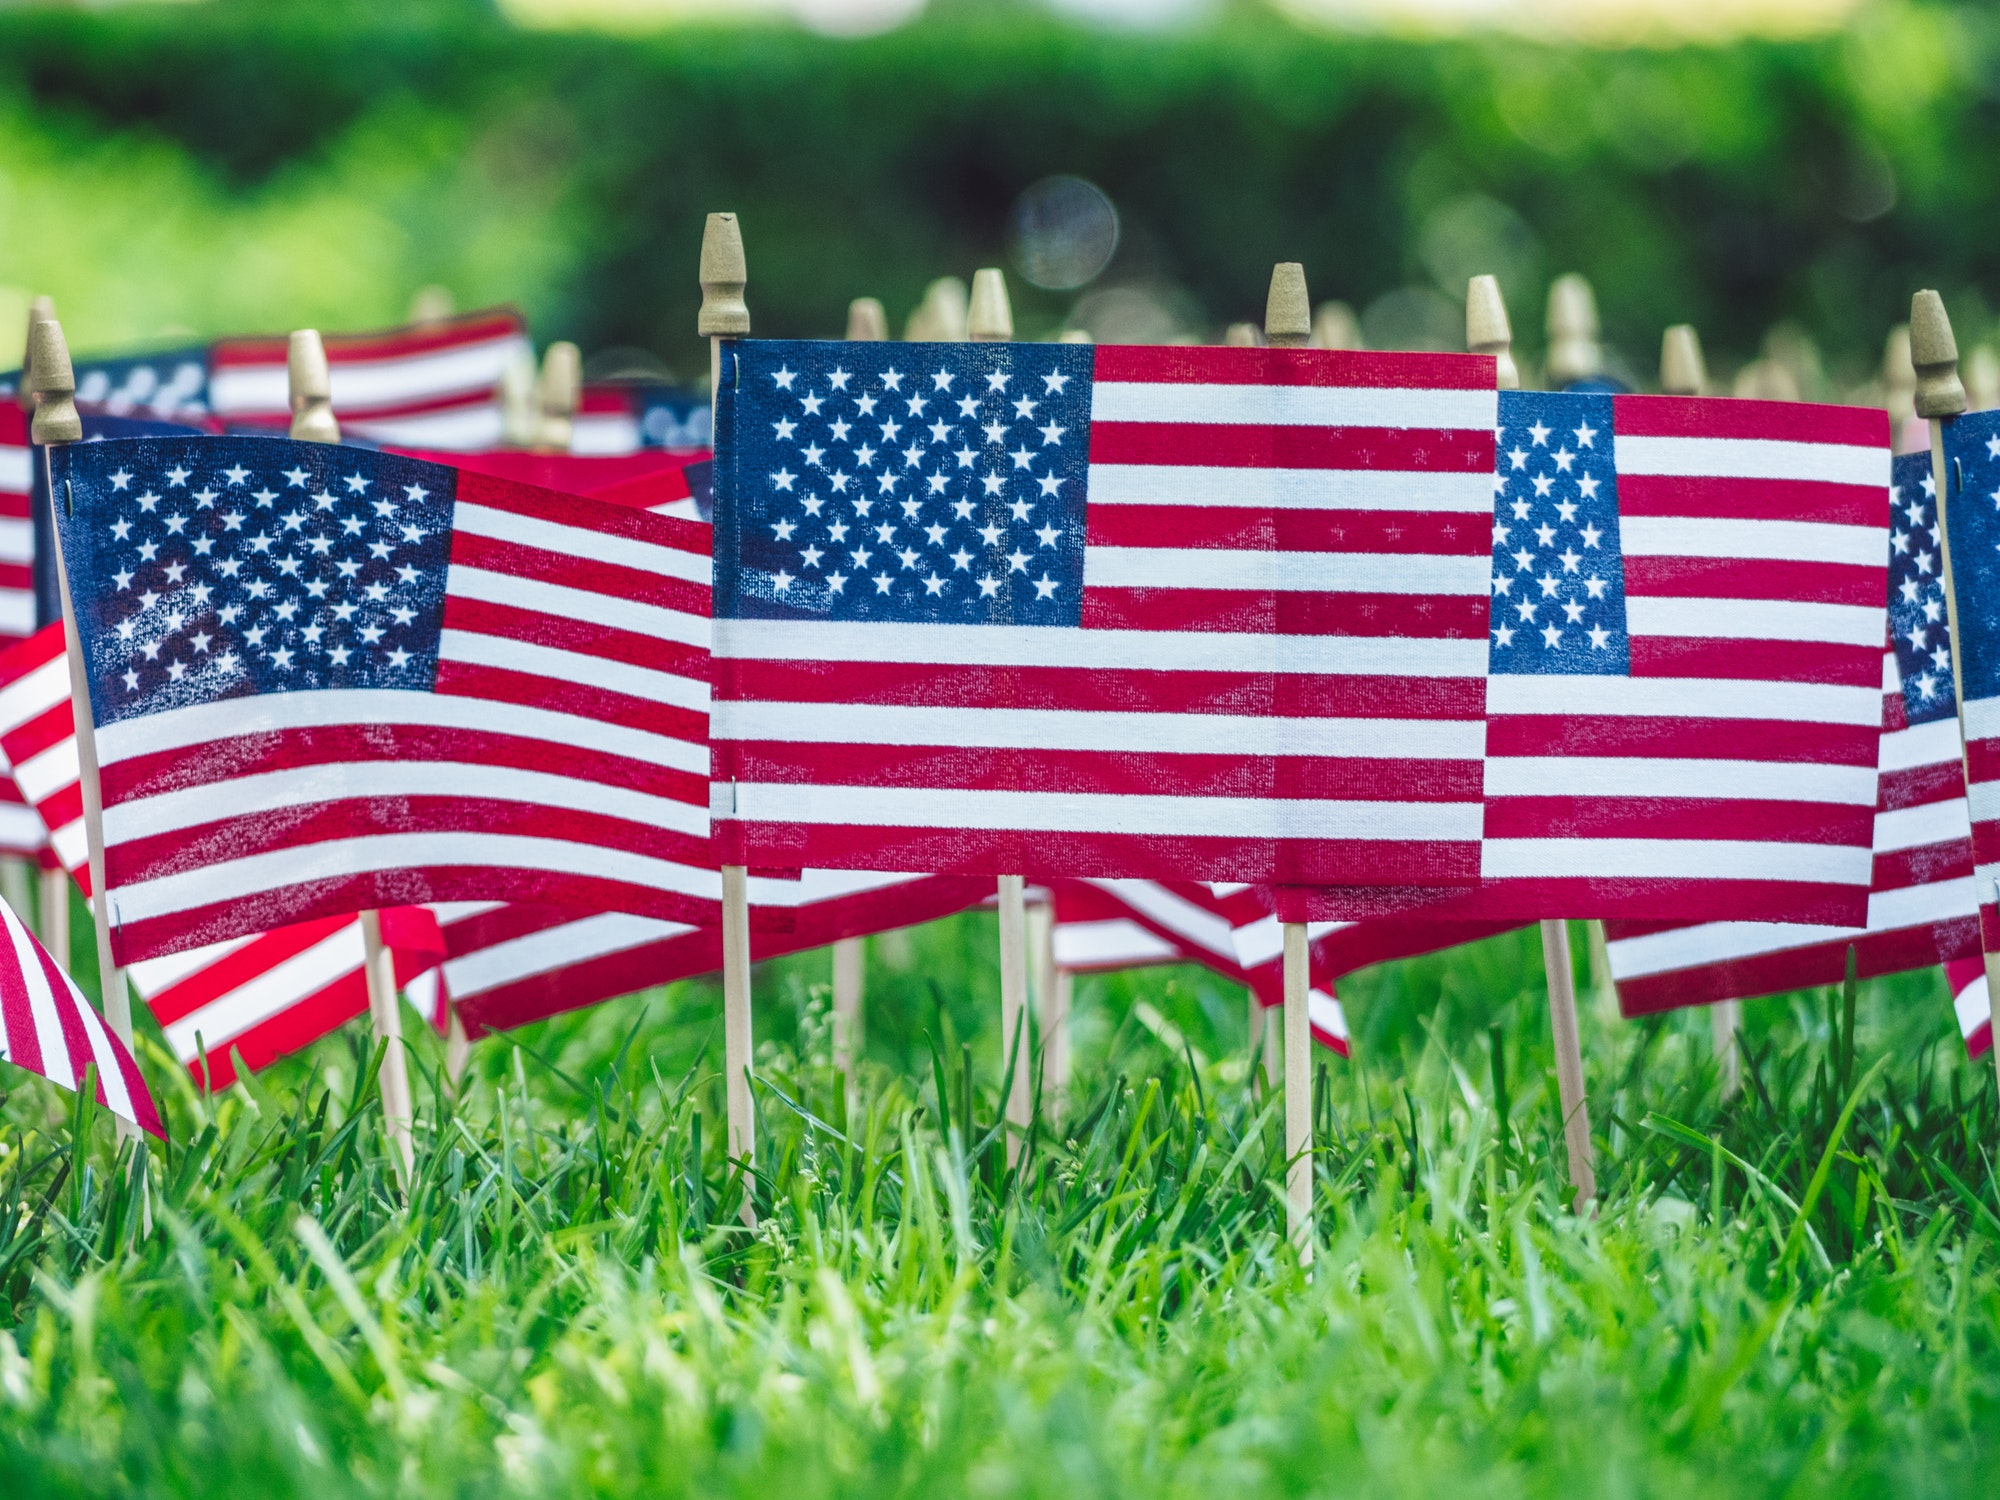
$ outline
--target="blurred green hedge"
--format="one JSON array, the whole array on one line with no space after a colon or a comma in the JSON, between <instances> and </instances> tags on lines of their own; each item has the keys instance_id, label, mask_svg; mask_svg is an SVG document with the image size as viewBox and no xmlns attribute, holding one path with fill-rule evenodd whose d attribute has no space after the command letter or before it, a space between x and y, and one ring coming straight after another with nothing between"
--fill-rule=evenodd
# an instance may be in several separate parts
<instances>
[{"instance_id":1,"label":"blurred green hedge","mask_svg":"<svg viewBox=\"0 0 2000 1500\"><path fill-rule=\"evenodd\" d=\"M109 140L172 147L216 206L299 191L338 164L347 192L384 195L379 215L409 241L408 276L452 281L462 298L516 292L545 336L647 348L696 369L694 266L703 211L728 206L744 217L757 330L768 334L834 334L850 296L880 295L898 323L931 277L998 261L1009 204L1044 174L1080 173L1111 195L1126 231L1106 281L1172 288L1207 325L1258 315L1272 260L1304 260L1315 297L1343 297L1394 327L1438 321L1472 270L1502 271L1525 352L1540 345L1540 299L1552 274L1578 268L1596 283L1609 337L1641 376L1650 374L1663 325L1691 319L1725 357L1746 358L1779 319L1802 325L1848 379L1861 377L1917 285L1942 287L1965 333L1983 337L2000 228L2000 19L1989 9L1873 5L1844 36L1803 43L1618 51L1561 49L1495 39L1431 43L1307 32L1245 5L1191 34L1090 32L1013 3L939 4L927 21L869 41L830 41L780 27L678 29L644 37L517 31L472 0L310 4L221 0L202 7L0 11L0 111L85 150ZM1023 333L1055 327L1075 297L1034 291L1014 279ZM376 318L381 302L354 293L314 316ZM223 293L190 317L237 315Z\"/></svg>"}]
</instances>

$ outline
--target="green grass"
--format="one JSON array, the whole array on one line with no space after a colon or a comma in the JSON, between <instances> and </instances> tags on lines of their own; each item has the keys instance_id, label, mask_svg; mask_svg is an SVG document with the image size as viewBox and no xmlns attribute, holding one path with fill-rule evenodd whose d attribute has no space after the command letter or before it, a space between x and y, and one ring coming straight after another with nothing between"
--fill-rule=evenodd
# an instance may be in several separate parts
<instances>
[{"instance_id":1,"label":"green grass","mask_svg":"<svg viewBox=\"0 0 2000 1500\"><path fill-rule=\"evenodd\" d=\"M101 1114L11 1072L0 1127L0 1494L461 1495L1392 1495L1913 1495L1990 1493L2000 1450L2000 1124L1991 1069L1965 1063L1934 973L1749 1006L1747 1088L1721 1103L1702 1014L1624 1024L1587 997L1584 1025L1604 1205L1588 1220L1568 1212L1542 986L1532 933L1362 975L1344 986L1361 1062L1317 1068L1319 1263L1307 1276L1284 1245L1277 1104L1246 1077L1242 995L1191 969L1091 979L1079 984L1075 1106L1011 1171L994 1124L1000 1079L991 917L971 916L872 945L869 1048L854 1112L828 1065L824 953L759 971L760 1174L747 1183L720 1152L719 1007L712 985L688 984L483 1043L456 1104L438 1087L436 1047L420 1039L420 1176L407 1204L386 1164L366 1048L346 1035L212 1100L166 1085L175 1144L146 1158L151 1232ZM735 1217L748 1193L762 1220L752 1234Z\"/></svg>"}]
</instances>

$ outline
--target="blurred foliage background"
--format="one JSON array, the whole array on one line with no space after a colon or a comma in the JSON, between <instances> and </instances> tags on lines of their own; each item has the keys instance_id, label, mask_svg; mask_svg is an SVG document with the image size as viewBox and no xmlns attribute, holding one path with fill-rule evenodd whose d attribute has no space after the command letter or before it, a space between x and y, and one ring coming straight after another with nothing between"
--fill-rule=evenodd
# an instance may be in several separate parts
<instances>
[{"instance_id":1,"label":"blurred foliage background","mask_svg":"<svg viewBox=\"0 0 2000 1500\"><path fill-rule=\"evenodd\" d=\"M881 296L898 328L932 277L1009 263L1024 337L1076 323L1105 339L1214 338L1226 321L1258 318L1272 261L1302 259L1315 297L1347 299L1378 347L1457 346L1465 276L1498 272L1532 364L1550 278L1577 269L1595 282L1616 369L1650 380L1663 325L1693 320L1723 372L1757 355L1778 327L1811 395L1857 388L1919 285L1943 289L1964 341L1988 334L2000 236L2000 11L1991 5L1862 3L1805 36L1611 46L1490 31L1418 35L1302 21L1341 6L1238 0L1175 7L1176 25L1122 29L1028 0L933 0L911 24L863 39L823 36L765 11L746 24L699 18L635 29L531 28L486 0L235 0L83 9L0 3L0 331L17 327L29 292L54 293L76 347L98 350L308 324L344 329L398 322L417 287L444 284L462 306L516 301L543 338L574 337L604 365L641 349L688 376L706 364L693 335L696 249L705 210L735 208L745 222L755 326L768 335L838 335L851 296ZM1032 287L1035 184L1060 173L1088 179L1116 209L1116 250L1085 286Z\"/></svg>"}]
</instances>

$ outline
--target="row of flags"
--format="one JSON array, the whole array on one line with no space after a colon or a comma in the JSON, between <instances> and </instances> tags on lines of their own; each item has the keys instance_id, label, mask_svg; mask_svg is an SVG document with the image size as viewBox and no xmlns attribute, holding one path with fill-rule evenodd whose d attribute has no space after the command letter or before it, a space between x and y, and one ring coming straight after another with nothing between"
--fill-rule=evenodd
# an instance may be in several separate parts
<instances>
[{"instance_id":1,"label":"row of flags","mask_svg":"<svg viewBox=\"0 0 2000 1500\"><path fill-rule=\"evenodd\" d=\"M321 445L208 433L119 437L50 449L45 462L90 684L112 944L182 1060L215 1085L318 1036L365 1007L358 912L379 910L400 981L441 1028L453 1007L470 1035L717 967L721 863L749 865L754 952L765 957L967 909L1014 871L1050 888L1064 967L1193 959L1276 1001L1280 920L1310 923L1316 1035L1345 1050L1339 975L1552 915L1608 918L1613 970L1630 1013L1815 982L1852 941L1869 972L1976 957L1978 910L1943 628L1934 506L1877 412L1761 402L1495 390L1490 357L1277 350L741 341L724 345L715 462ZM0 662L0 743L60 862L87 882L61 626L49 625ZM386 424L410 392L357 353L351 387ZM247 402L262 366L245 355L222 387Z\"/></svg>"}]
</instances>

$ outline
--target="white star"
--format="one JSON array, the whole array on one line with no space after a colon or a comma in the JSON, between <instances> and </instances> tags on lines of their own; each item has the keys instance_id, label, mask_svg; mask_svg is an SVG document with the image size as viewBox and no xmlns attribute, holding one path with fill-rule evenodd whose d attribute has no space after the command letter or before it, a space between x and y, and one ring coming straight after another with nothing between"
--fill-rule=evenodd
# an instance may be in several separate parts
<instances>
[{"instance_id":1,"label":"white star","mask_svg":"<svg viewBox=\"0 0 2000 1500\"><path fill-rule=\"evenodd\" d=\"M1532 503L1523 499L1517 499L1509 503L1515 519L1524 521L1528 519L1532 511Z\"/></svg>"},{"instance_id":2,"label":"white star","mask_svg":"<svg viewBox=\"0 0 2000 1500\"><path fill-rule=\"evenodd\" d=\"M1566 447L1554 453L1553 458L1559 472L1567 473L1572 466L1575 456Z\"/></svg>"},{"instance_id":3,"label":"white star","mask_svg":"<svg viewBox=\"0 0 2000 1500\"><path fill-rule=\"evenodd\" d=\"M773 583L776 590L781 593L788 591L794 581L794 576L782 568L773 577Z\"/></svg>"},{"instance_id":4,"label":"white star","mask_svg":"<svg viewBox=\"0 0 2000 1500\"><path fill-rule=\"evenodd\" d=\"M1566 524L1573 523L1578 506L1576 502L1563 500L1557 501L1555 506L1560 521Z\"/></svg>"},{"instance_id":5,"label":"white star","mask_svg":"<svg viewBox=\"0 0 2000 1500\"><path fill-rule=\"evenodd\" d=\"M1532 481L1537 499L1550 496L1553 480L1552 476L1533 476Z\"/></svg>"},{"instance_id":6,"label":"white star","mask_svg":"<svg viewBox=\"0 0 2000 1500\"><path fill-rule=\"evenodd\" d=\"M131 523L122 519L113 523L110 528L115 539L119 541L126 541L131 529Z\"/></svg>"},{"instance_id":7,"label":"white star","mask_svg":"<svg viewBox=\"0 0 2000 1500\"><path fill-rule=\"evenodd\" d=\"M1603 532L1592 524L1586 524L1582 532L1583 543L1587 550L1597 548Z\"/></svg>"},{"instance_id":8,"label":"white star","mask_svg":"<svg viewBox=\"0 0 2000 1500\"><path fill-rule=\"evenodd\" d=\"M894 526L890 523L881 523L874 528L878 541L886 545L894 543Z\"/></svg>"},{"instance_id":9,"label":"white star","mask_svg":"<svg viewBox=\"0 0 2000 1500\"><path fill-rule=\"evenodd\" d=\"M203 631L197 633L190 638L190 644L193 651L199 654L206 654L213 639L208 632Z\"/></svg>"},{"instance_id":10,"label":"white star","mask_svg":"<svg viewBox=\"0 0 2000 1500\"><path fill-rule=\"evenodd\" d=\"M385 519L393 518L398 508L396 503L383 498L373 502L373 509L378 517Z\"/></svg>"},{"instance_id":11,"label":"white star","mask_svg":"<svg viewBox=\"0 0 2000 1500\"><path fill-rule=\"evenodd\" d=\"M830 575L827 579L828 588L830 593L839 594L844 594L845 585L848 580L847 575L837 573Z\"/></svg>"},{"instance_id":12,"label":"white star","mask_svg":"<svg viewBox=\"0 0 2000 1500\"><path fill-rule=\"evenodd\" d=\"M792 491L796 476L790 471L782 468L769 476L776 490L781 491Z\"/></svg>"},{"instance_id":13,"label":"white star","mask_svg":"<svg viewBox=\"0 0 2000 1500\"><path fill-rule=\"evenodd\" d=\"M1552 546L1555 535L1555 531L1553 527L1545 523L1535 528L1535 533L1541 546L1545 548Z\"/></svg>"},{"instance_id":14,"label":"white star","mask_svg":"<svg viewBox=\"0 0 2000 1500\"><path fill-rule=\"evenodd\" d=\"M872 557L872 550L865 547L850 549L850 558L853 565L857 570L865 569Z\"/></svg>"},{"instance_id":15,"label":"white star","mask_svg":"<svg viewBox=\"0 0 2000 1500\"><path fill-rule=\"evenodd\" d=\"M1003 425L997 422L988 422L981 427L988 443L998 447L1003 442L1005 434L1005 429Z\"/></svg>"},{"instance_id":16,"label":"white star","mask_svg":"<svg viewBox=\"0 0 2000 1500\"><path fill-rule=\"evenodd\" d=\"M1919 691L1920 697L1927 700L1936 694L1937 680L1932 674L1926 672L1913 679Z\"/></svg>"},{"instance_id":17,"label":"white star","mask_svg":"<svg viewBox=\"0 0 2000 1500\"><path fill-rule=\"evenodd\" d=\"M1909 641L1913 651L1922 652L1927 646L1928 631L1926 627L1918 625L1905 632L1906 637Z\"/></svg>"},{"instance_id":18,"label":"white star","mask_svg":"<svg viewBox=\"0 0 2000 1500\"><path fill-rule=\"evenodd\" d=\"M825 398L809 393L801 398L802 409L806 415L818 415L821 406L825 404Z\"/></svg>"},{"instance_id":19,"label":"white star","mask_svg":"<svg viewBox=\"0 0 2000 1500\"><path fill-rule=\"evenodd\" d=\"M1499 595L1506 596L1511 594L1512 578L1496 573L1492 578L1491 583L1493 592Z\"/></svg>"},{"instance_id":20,"label":"white star","mask_svg":"<svg viewBox=\"0 0 2000 1500\"><path fill-rule=\"evenodd\" d=\"M114 492L124 491L128 489L133 475L122 467L108 477Z\"/></svg>"},{"instance_id":21,"label":"white star","mask_svg":"<svg viewBox=\"0 0 2000 1500\"><path fill-rule=\"evenodd\" d=\"M778 541L789 541L796 527L796 523L789 520L781 519L771 524L774 534Z\"/></svg>"},{"instance_id":22,"label":"white star","mask_svg":"<svg viewBox=\"0 0 2000 1500\"><path fill-rule=\"evenodd\" d=\"M1601 626L1592 626L1587 633L1593 650L1602 650L1606 648L1610 633Z\"/></svg>"},{"instance_id":23,"label":"white star","mask_svg":"<svg viewBox=\"0 0 2000 1500\"><path fill-rule=\"evenodd\" d=\"M197 508L205 510L213 508L214 502L220 493L206 487L194 495L197 504Z\"/></svg>"},{"instance_id":24,"label":"white star","mask_svg":"<svg viewBox=\"0 0 2000 1500\"><path fill-rule=\"evenodd\" d=\"M977 581L982 599L996 596L1000 586L1000 579L983 575Z\"/></svg>"},{"instance_id":25,"label":"white star","mask_svg":"<svg viewBox=\"0 0 2000 1500\"><path fill-rule=\"evenodd\" d=\"M122 680L128 691L137 691L139 684L138 673L134 670L129 669L122 675Z\"/></svg>"},{"instance_id":26,"label":"white star","mask_svg":"<svg viewBox=\"0 0 2000 1500\"><path fill-rule=\"evenodd\" d=\"M1053 597L1059 585L1059 581L1051 579L1045 571L1040 579L1034 581L1037 601L1047 600Z\"/></svg>"},{"instance_id":27,"label":"white star","mask_svg":"<svg viewBox=\"0 0 2000 1500\"><path fill-rule=\"evenodd\" d=\"M412 484L402 486L410 503L422 503L428 496L428 490L420 484Z\"/></svg>"},{"instance_id":28,"label":"white star","mask_svg":"<svg viewBox=\"0 0 2000 1500\"><path fill-rule=\"evenodd\" d=\"M781 366L780 370L772 374L777 389L790 390L795 378L795 372L791 372L788 368Z\"/></svg>"},{"instance_id":29,"label":"white star","mask_svg":"<svg viewBox=\"0 0 2000 1500\"><path fill-rule=\"evenodd\" d=\"M1943 644L1932 649L1930 654L1934 665L1938 671L1943 672L1949 670L1950 660L1949 648Z\"/></svg>"},{"instance_id":30,"label":"white star","mask_svg":"<svg viewBox=\"0 0 2000 1500\"><path fill-rule=\"evenodd\" d=\"M1066 427L1051 422L1037 429L1042 435L1045 446L1058 445L1067 431Z\"/></svg>"},{"instance_id":31,"label":"white star","mask_svg":"<svg viewBox=\"0 0 2000 1500\"><path fill-rule=\"evenodd\" d=\"M845 390L851 375L842 367L836 367L828 376L831 390Z\"/></svg>"},{"instance_id":32,"label":"white star","mask_svg":"<svg viewBox=\"0 0 2000 1500\"><path fill-rule=\"evenodd\" d=\"M301 468L295 466L292 470L282 471L288 482L289 487L304 488L307 477L307 472Z\"/></svg>"},{"instance_id":33,"label":"white star","mask_svg":"<svg viewBox=\"0 0 2000 1500\"><path fill-rule=\"evenodd\" d=\"M238 463L223 471L225 477L229 485L233 487L242 485L247 478L250 471Z\"/></svg>"},{"instance_id":34,"label":"white star","mask_svg":"<svg viewBox=\"0 0 2000 1500\"><path fill-rule=\"evenodd\" d=\"M1071 376L1058 372L1043 375L1046 388L1046 394L1053 395L1062 394Z\"/></svg>"},{"instance_id":35,"label":"white star","mask_svg":"<svg viewBox=\"0 0 2000 1500\"><path fill-rule=\"evenodd\" d=\"M1017 497L1009 503L1009 507L1012 512L1014 521L1023 522L1028 519L1032 509L1032 503Z\"/></svg>"},{"instance_id":36,"label":"white star","mask_svg":"<svg viewBox=\"0 0 2000 1500\"><path fill-rule=\"evenodd\" d=\"M1582 557L1571 548L1566 548L1564 553L1560 555L1559 559L1563 564L1564 572L1570 574L1576 573Z\"/></svg>"},{"instance_id":37,"label":"white star","mask_svg":"<svg viewBox=\"0 0 2000 1500\"><path fill-rule=\"evenodd\" d=\"M1538 606L1535 602L1528 600L1523 600L1516 603L1515 607L1518 617L1525 622L1534 622Z\"/></svg>"},{"instance_id":38,"label":"white star","mask_svg":"<svg viewBox=\"0 0 2000 1500\"><path fill-rule=\"evenodd\" d=\"M974 502L966 498L961 498L952 502L955 519L962 520L969 520L975 508Z\"/></svg>"},{"instance_id":39,"label":"white star","mask_svg":"<svg viewBox=\"0 0 2000 1500\"><path fill-rule=\"evenodd\" d=\"M1575 434L1579 447L1594 447L1593 440L1597 430L1587 425L1582 425L1575 429Z\"/></svg>"},{"instance_id":40,"label":"white star","mask_svg":"<svg viewBox=\"0 0 2000 1500\"><path fill-rule=\"evenodd\" d=\"M982 482L987 496L998 497L1003 493L1004 482L1000 474L987 474L982 477Z\"/></svg>"},{"instance_id":41,"label":"white star","mask_svg":"<svg viewBox=\"0 0 2000 1500\"><path fill-rule=\"evenodd\" d=\"M998 371L992 371L987 374L989 392L1004 392L1010 378L1006 372Z\"/></svg>"},{"instance_id":42,"label":"white star","mask_svg":"<svg viewBox=\"0 0 2000 1500\"><path fill-rule=\"evenodd\" d=\"M947 479L943 472L926 476L926 481L929 487L929 493L936 495L945 495L947 484Z\"/></svg>"},{"instance_id":43,"label":"white star","mask_svg":"<svg viewBox=\"0 0 2000 1500\"><path fill-rule=\"evenodd\" d=\"M904 570L912 570L915 566L919 559L919 554L914 550L906 547L895 554L899 559Z\"/></svg>"},{"instance_id":44,"label":"white star","mask_svg":"<svg viewBox=\"0 0 2000 1500\"><path fill-rule=\"evenodd\" d=\"M1935 499L1935 484L1933 478L1927 474L1922 481L1923 492L1927 499Z\"/></svg>"},{"instance_id":45,"label":"white star","mask_svg":"<svg viewBox=\"0 0 2000 1500\"><path fill-rule=\"evenodd\" d=\"M1580 495L1585 500L1595 500L1600 481L1592 476L1584 475L1579 477L1576 481Z\"/></svg>"},{"instance_id":46,"label":"white star","mask_svg":"<svg viewBox=\"0 0 2000 1500\"><path fill-rule=\"evenodd\" d=\"M293 653L289 647L281 647L269 654L272 665L281 670L291 670L293 663Z\"/></svg>"},{"instance_id":47,"label":"white star","mask_svg":"<svg viewBox=\"0 0 2000 1500\"><path fill-rule=\"evenodd\" d=\"M874 576L874 580L879 595L887 595L891 593L892 575L885 572Z\"/></svg>"},{"instance_id":48,"label":"white star","mask_svg":"<svg viewBox=\"0 0 2000 1500\"><path fill-rule=\"evenodd\" d=\"M1046 524L1041 528L1037 529L1035 533L1040 539L1043 547L1051 548L1055 547L1061 535L1059 529L1052 525Z\"/></svg>"},{"instance_id":49,"label":"white star","mask_svg":"<svg viewBox=\"0 0 2000 1500\"><path fill-rule=\"evenodd\" d=\"M383 628L372 625L366 625L361 628L359 632L360 637L364 644L371 645L377 644L386 632Z\"/></svg>"},{"instance_id":50,"label":"white star","mask_svg":"<svg viewBox=\"0 0 2000 1500\"><path fill-rule=\"evenodd\" d=\"M1545 446L1546 440L1552 430L1538 421L1529 430L1533 446Z\"/></svg>"},{"instance_id":51,"label":"white star","mask_svg":"<svg viewBox=\"0 0 2000 1500\"><path fill-rule=\"evenodd\" d=\"M1608 585L1607 580L1594 575L1584 580L1584 584L1588 597L1594 600L1604 598Z\"/></svg>"},{"instance_id":52,"label":"white star","mask_svg":"<svg viewBox=\"0 0 2000 1500\"><path fill-rule=\"evenodd\" d=\"M1009 455L1013 459L1015 470L1019 471L1030 469L1034 454L1024 446Z\"/></svg>"},{"instance_id":53,"label":"white star","mask_svg":"<svg viewBox=\"0 0 2000 1500\"><path fill-rule=\"evenodd\" d=\"M1002 527L989 523L977 529L985 546L990 547L996 547L1001 539L1002 533Z\"/></svg>"},{"instance_id":54,"label":"white star","mask_svg":"<svg viewBox=\"0 0 2000 1500\"><path fill-rule=\"evenodd\" d=\"M239 664L239 658L233 650L227 650L217 658L215 664L218 669L225 674L234 672Z\"/></svg>"},{"instance_id":55,"label":"white star","mask_svg":"<svg viewBox=\"0 0 2000 1500\"><path fill-rule=\"evenodd\" d=\"M952 372L941 370L933 374L934 390L941 392L949 392L954 377Z\"/></svg>"},{"instance_id":56,"label":"white star","mask_svg":"<svg viewBox=\"0 0 2000 1500\"><path fill-rule=\"evenodd\" d=\"M1038 477L1037 482L1044 497L1053 497L1058 496L1063 479L1055 475L1051 474Z\"/></svg>"},{"instance_id":57,"label":"white star","mask_svg":"<svg viewBox=\"0 0 2000 1500\"><path fill-rule=\"evenodd\" d=\"M1517 571L1530 571L1534 561L1533 554L1524 548L1510 554L1517 565Z\"/></svg>"},{"instance_id":58,"label":"white star","mask_svg":"<svg viewBox=\"0 0 2000 1500\"><path fill-rule=\"evenodd\" d=\"M1030 420L1039 403L1030 397L1024 396L1013 401L1013 406L1018 418L1024 420Z\"/></svg>"},{"instance_id":59,"label":"white star","mask_svg":"<svg viewBox=\"0 0 2000 1500\"><path fill-rule=\"evenodd\" d=\"M945 536L947 528L941 524L933 523L924 527L928 545L941 546Z\"/></svg>"},{"instance_id":60,"label":"white star","mask_svg":"<svg viewBox=\"0 0 2000 1500\"><path fill-rule=\"evenodd\" d=\"M342 646L337 646L330 649L327 654L331 664L337 667L345 667L352 653L349 648Z\"/></svg>"},{"instance_id":61,"label":"white star","mask_svg":"<svg viewBox=\"0 0 2000 1500\"><path fill-rule=\"evenodd\" d=\"M855 450L855 460L860 467L870 467L877 450L868 444L864 443Z\"/></svg>"},{"instance_id":62,"label":"white star","mask_svg":"<svg viewBox=\"0 0 2000 1500\"><path fill-rule=\"evenodd\" d=\"M773 424L776 437L781 441L787 441L792 439L796 430L797 422L787 418L779 418Z\"/></svg>"},{"instance_id":63,"label":"white star","mask_svg":"<svg viewBox=\"0 0 2000 1500\"><path fill-rule=\"evenodd\" d=\"M257 501L259 508L270 508L276 496L275 492L266 487L252 493L252 498Z\"/></svg>"},{"instance_id":64,"label":"white star","mask_svg":"<svg viewBox=\"0 0 2000 1500\"><path fill-rule=\"evenodd\" d=\"M934 443L941 443L946 440L950 432L950 426L941 418L932 424L928 429Z\"/></svg>"},{"instance_id":65,"label":"white star","mask_svg":"<svg viewBox=\"0 0 2000 1500\"><path fill-rule=\"evenodd\" d=\"M170 487L184 487L191 473L185 466L177 463L171 470L167 471L167 477Z\"/></svg>"},{"instance_id":66,"label":"white star","mask_svg":"<svg viewBox=\"0 0 2000 1500\"><path fill-rule=\"evenodd\" d=\"M1562 638L1562 633L1559 627L1553 624L1543 627L1542 634L1547 645L1552 648L1560 647Z\"/></svg>"},{"instance_id":67,"label":"white star","mask_svg":"<svg viewBox=\"0 0 2000 1500\"><path fill-rule=\"evenodd\" d=\"M1010 566L1010 570L1025 573L1026 565L1030 559L1029 555L1016 550L1007 555L1006 559Z\"/></svg>"},{"instance_id":68,"label":"white star","mask_svg":"<svg viewBox=\"0 0 2000 1500\"><path fill-rule=\"evenodd\" d=\"M1559 582L1553 575L1544 575L1536 580L1542 590L1542 597L1547 598L1558 597L1558 586Z\"/></svg>"},{"instance_id":69,"label":"white star","mask_svg":"<svg viewBox=\"0 0 2000 1500\"><path fill-rule=\"evenodd\" d=\"M142 513L153 513L156 509L159 498L155 493L149 491L137 497L137 502Z\"/></svg>"},{"instance_id":70,"label":"white star","mask_svg":"<svg viewBox=\"0 0 2000 1500\"><path fill-rule=\"evenodd\" d=\"M928 595L936 596L941 595L948 580L938 575L933 571L923 580Z\"/></svg>"},{"instance_id":71,"label":"white star","mask_svg":"<svg viewBox=\"0 0 2000 1500\"><path fill-rule=\"evenodd\" d=\"M1504 624L1495 628L1493 632L1497 645L1504 648L1511 645L1514 633L1511 627Z\"/></svg>"},{"instance_id":72,"label":"white star","mask_svg":"<svg viewBox=\"0 0 2000 1500\"><path fill-rule=\"evenodd\" d=\"M950 556L955 571L969 571L969 566L973 556L965 551L962 546Z\"/></svg>"},{"instance_id":73,"label":"white star","mask_svg":"<svg viewBox=\"0 0 2000 1500\"><path fill-rule=\"evenodd\" d=\"M1585 611L1584 605L1574 601L1564 601L1561 606L1564 611L1567 623L1580 623Z\"/></svg>"},{"instance_id":74,"label":"white star","mask_svg":"<svg viewBox=\"0 0 2000 1500\"><path fill-rule=\"evenodd\" d=\"M822 467L822 461L825 450L815 444L808 444L803 451L803 458L809 467Z\"/></svg>"}]
</instances>

